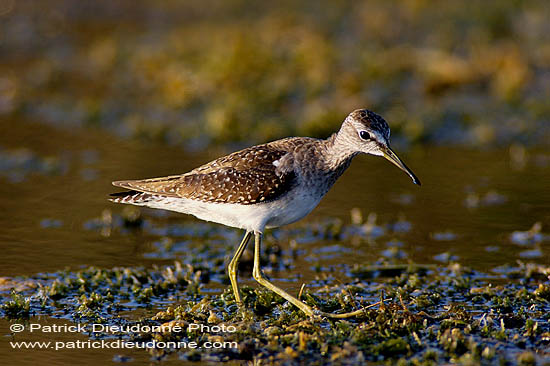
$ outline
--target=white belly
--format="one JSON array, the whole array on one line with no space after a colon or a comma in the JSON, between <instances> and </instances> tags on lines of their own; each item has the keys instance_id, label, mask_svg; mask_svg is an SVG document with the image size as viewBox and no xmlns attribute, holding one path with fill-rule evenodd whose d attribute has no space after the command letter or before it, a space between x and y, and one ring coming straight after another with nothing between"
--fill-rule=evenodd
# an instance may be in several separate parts
<instances>
[{"instance_id":1,"label":"white belly","mask_svg":"<svg viewBox=\"0 0 550 366\"><path fill-rule=\"evenodd\" d=\"M270 228L282 226L295 222L299 220L311 212L318 204L322 197L312 195L301 190L295 190L275 201L248 205L217 203L208 203L188 199L167 197L159 200L144 202L143 205L149 207L169 210L182 213L193 215L203 220L219 223L227 226L240 228L250 231L263 232L264 228Z\"/></svg>"}]
</instances>

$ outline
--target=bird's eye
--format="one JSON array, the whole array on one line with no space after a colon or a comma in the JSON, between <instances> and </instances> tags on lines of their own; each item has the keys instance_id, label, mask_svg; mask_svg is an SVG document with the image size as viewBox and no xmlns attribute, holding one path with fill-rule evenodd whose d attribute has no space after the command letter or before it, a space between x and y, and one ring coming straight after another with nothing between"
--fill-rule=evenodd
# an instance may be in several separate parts
<instances>
[{"instance_id":1,"label":"bird's eye","mask_svg":"<svg viewBox=\"0 0 550 366\"><path fill-rule=\"evenodd\" d=\"M360 131L359 136L360 134L360 138L367 141L372 139L371 135L366 131L362 130L364 131Z\"/></svg>"}]
</instances>

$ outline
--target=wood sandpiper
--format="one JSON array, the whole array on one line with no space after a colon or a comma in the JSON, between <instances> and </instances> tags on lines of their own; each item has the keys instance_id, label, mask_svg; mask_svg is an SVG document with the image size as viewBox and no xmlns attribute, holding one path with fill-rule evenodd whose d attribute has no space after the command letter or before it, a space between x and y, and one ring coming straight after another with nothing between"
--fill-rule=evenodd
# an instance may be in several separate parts
<instances>
[{"instance_id":1,"label":"wood sandpiper","mask_svg":"<svg viewBox=\"0 0 550 366\"><path fill-rule=\"evenodd\" d=\"M291 137L247 148L217 159L184 174L150 179L115 181L113 185L130 190L112 194L111 201L168 210L193 215L198 218L245 230L245 235L228 266L228 273L237 304L242 305L237 282L237 265L252 235L255 239L253 277L257 282L278 294L310 316L318 315L340 318L357 315L360 311L343 314L329 314L318 311L273 284L265 277L260 268L260 252L262 235L265 229L278 227L298 221L312 211L335 182L348 167L353 157L360 153L383 156L409 175L415 184L420 185L420 181L392 150L389 145L390 129L386 121L375 113L362 108L349 114L342 124L340 130L324 140L306 137Z\"/></svg>"}]
</instances>

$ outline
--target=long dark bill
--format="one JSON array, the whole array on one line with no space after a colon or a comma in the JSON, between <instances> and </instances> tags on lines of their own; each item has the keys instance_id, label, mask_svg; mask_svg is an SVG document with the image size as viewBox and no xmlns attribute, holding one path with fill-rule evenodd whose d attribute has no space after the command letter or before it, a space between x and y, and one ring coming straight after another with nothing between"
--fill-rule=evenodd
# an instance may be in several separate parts
<instances>
[{"instance_id":1,"label":"long dark bill","mask_svg":"<svg viewBox=\"0 0 550 366\"><path fill-rule=\"evenodd\" d=\"M401 160L395 153L391 148L388 147L383 149L383 156L399 168L408 174L411 178L414 184L421 185L421 183L417 177L415 175Z\"/></svg>"}]
</instances>

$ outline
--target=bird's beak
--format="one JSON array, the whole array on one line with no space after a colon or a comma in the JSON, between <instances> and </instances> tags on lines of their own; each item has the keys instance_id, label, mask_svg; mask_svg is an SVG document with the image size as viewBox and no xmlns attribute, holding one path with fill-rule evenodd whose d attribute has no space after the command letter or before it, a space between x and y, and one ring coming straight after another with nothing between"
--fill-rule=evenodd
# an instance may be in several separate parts
<instances>
[{"instance_id":1,"label":"bird's beak","mask_svg":"<svg viewBox=\"0 0 550 366\"><path fill-rule=\"evenodd\" d=\"M382 153L384 157L406 173L410 176L414 184L421 185L421 183L417 177L415 175L401 160L389 146L385 146L383 147L382 148Z\"/></svg>"}]
</instances>

